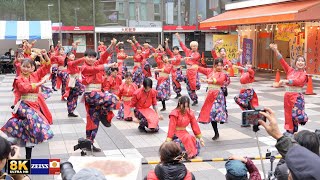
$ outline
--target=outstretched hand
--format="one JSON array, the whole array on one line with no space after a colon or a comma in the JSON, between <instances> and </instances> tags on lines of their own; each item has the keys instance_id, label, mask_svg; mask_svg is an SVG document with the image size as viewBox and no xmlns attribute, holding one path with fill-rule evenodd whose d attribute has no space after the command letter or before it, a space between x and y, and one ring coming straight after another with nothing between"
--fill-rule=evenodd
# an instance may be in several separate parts
<instances>
[{"instance_id":1,"label":"outstretched hand","mask_svg":"<svg viewBox=\"0 0 320 180\"><path fill-rule=\"evenodd\" d=\"M266 112L258 112L262 115L266 117L267 121L269 121L269 125L268 123L262 120L260 120L258 121L260 125L262 125L266 130L268 134L277 140L283 136L280 131L278 125L275 115L274 111L273 110L269 108L265 108Z\"/></svg>"}]
</instances>

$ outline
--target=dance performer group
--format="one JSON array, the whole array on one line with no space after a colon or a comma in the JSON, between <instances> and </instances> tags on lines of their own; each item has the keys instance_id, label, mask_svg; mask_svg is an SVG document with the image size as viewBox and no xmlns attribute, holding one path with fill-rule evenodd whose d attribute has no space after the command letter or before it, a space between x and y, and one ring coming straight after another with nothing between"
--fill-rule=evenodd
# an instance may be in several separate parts
<instances>
[{"instance_id":1,"label":"dance performer group","mask_svg":"<svg viewBox=\"0 0 320 180\"><path fill-rule=\"evenodd\" d=\"M91 140L93 151L98 152L102 150L93 145L100 123L107 127L111 127L111 121L115 115L113 111L118 110L116 119L135 122L139 123L138 129L142 132L159 132L159 122L163 117L160 112L167 110L165 102L171 98L171 84L178 100L178 106L169 113L169 128L166 141L173 141L179 144L182 150L187 152L188 157L192 158L198 155L204 143L198 123L211 124L215 134L212 140L217 140L219 136L218 125L226 123L228 119L226 100L228 94L227 87L230 83L230 78L228 74L230 68L236 68L241 71L240 82L241 86L240 93L234 99L242 110L252 110L258 106L258 97L253 88L255 74L249 62L241 66L239 59L243 51L239 50L237 59L231 60L227 59L226 49L222 48L216 54L216 47L224 42L220 40L215 42L212 53L214 59L213 68L202 67L200 63L200 55L198 51L198 42L194 41L190 42L190 49L182 42L178 33L175 34L186 57L180 56L179 47L175 46L170 49L166 38L165 45L158 45L157 49L146 43L141 46L135 37L126 41L132 45L134 56L128 56L124 51L124 43L113 39L107 48L103 42L99 42L98 52L88 49L82 58L75 59L78 42L74 42L71 50L67 54L59 41L56 47L50 46L49 51L33 48L35 42L29 43L26 39L16 53L15 65L17 74L13 84L13 89L15 97L12 116L4 125L1 130L9 136L17 138L21 146L26 147L26 158L31 159L32 147L53 138L53 133L50 127L54 121L45 101L53 91L61 88L61 100L66 101L69 118L78 116L74 113L78 100L84 103L86 111L86 138ZM289 66L282 57L277 48L276 44L269 45L277 56L287 75L287 79L279 82L286 85L286 93L284 98L285 114L285 128L288 133L298 132L298 124L304 125L308 120L304 108L304 97L302 93L302 87L306 84L307 80L305 69L306 63L303 56L298 56L294 68ZM199 103L196 91L200 89L202 82L207 84L207 94L197 119L191 108ZM128 70L124 62L133 58L134 66L132 71ZM148 61L149 57L154 57L157 67L152 69ZM181 95L183 81L186 85L189 97ZM154 90L153 85L151 70L155 72L157 83ZM113 53L117 53L117 62L111 63L110 57ZM186 128L190 123L195 136L189 134ZM51 77L52 89L43 85ZM186 63L186 75L182 71L181 61ZM158 110L157 101L161 101L162 109ZM204 74L205 78L199 78L199 73ZM251 125L241 124L245 127Z\"/></svg>"}]
</instances>

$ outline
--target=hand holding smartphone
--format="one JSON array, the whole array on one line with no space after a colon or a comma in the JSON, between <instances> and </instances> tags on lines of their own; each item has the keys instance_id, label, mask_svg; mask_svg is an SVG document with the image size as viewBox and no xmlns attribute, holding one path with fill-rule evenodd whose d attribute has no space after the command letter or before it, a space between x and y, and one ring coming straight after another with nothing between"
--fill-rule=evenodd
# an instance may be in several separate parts
<instances>
[{"instance_id":1,"label":"hand holding smartphone","mask_svg":"<svg viewBox=\"0 0 320 180\"><path fill-rule=\"evenodd\" d=\"M259 125L258 120L262 120L266 122L266 117L259 113L262 112L267 112L263 109L257 109L255 110L246 110L242 112L242 123L245 124L250 124L256 126L258 126Z\"/></svg>"}]
</instances>

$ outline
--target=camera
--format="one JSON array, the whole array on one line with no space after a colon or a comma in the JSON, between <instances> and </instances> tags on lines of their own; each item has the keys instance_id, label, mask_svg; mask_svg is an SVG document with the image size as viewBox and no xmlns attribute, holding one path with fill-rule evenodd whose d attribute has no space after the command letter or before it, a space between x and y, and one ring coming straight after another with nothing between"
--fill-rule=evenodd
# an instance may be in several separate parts
<instances>
[{"instance_id":1,"label":"camera","mask_svg":"<svg viewBox=\"0 0 320 180\"><path fill-rule=\"evenodd\" d=\"M276 148L272 147L267 149L266 157L268 158L273 157L279 154L278 150Z\"/></svg>"},{"instance_id":2,"label":"camera","mask_svg":"<svg viewBox=\"0 0 320 180\"><path fill-rule=\"evenodd\" d=\"M88 150L92 150L91 145L92 147L92 143L91 140L82 138L79 138L78 140L78 144L74 146L74 151L78 150L76 149L80 149L82 150L81 152L81 156L85 156L86 154L86 152L84 151Z\"/></svg>"},{"instance_id":3,"label":"camera","mask_svg":"<svg viewBox=\"0 0 320 180\"><path fill-rule=\"evenodd\" d=\"M76 173L74 169L73 170L73 165L69 162L67 161L60 164L61 179L62 178L64 180L71 180L72 178Z\"/></svg>"},{"instance_id":4,"label":"camera","mask_svg":"<svg viewBox=\"0 0 320 180\"><path fill-rule=\"evenodd\" d=\"M260 114L260 112L265 112L265 110L260 109L257 109L253 110L246 110L242 112L242 123L245 124L250 124L256 126L258 126L259 125L258 120L261 120L266 121L266 117Z\"/></svg>"}]
</instances>

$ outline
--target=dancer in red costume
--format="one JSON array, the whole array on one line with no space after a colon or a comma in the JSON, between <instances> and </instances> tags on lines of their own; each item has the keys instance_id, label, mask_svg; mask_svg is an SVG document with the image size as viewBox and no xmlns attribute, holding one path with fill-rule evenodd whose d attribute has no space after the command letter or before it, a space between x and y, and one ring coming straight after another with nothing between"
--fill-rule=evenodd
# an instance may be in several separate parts
<instances>
[{"instance_id":1,"label":"dancer in red costume","mask_svg":"<svg viewBox=\"0 0 320 180\"><path fill-rule=\"evenodd\" d=\"M144 74L145 77L150 77L152 76L151 71L151 66L148 61L147 61L150 56L152 52L156 52L156 49L152 47L149 43L145 42L142 47L139 43L135 38L135 36L134 35L132 40L136 46L137 47L141 47L143 58L142 66L142 70Z\"/></svg>"},{"instance_id":2,"label":"dancer in red costume","mask_svg":"<svg viewBox=\"0 0 320 180\"><path fill-rule=\"evenodd\" d=\"M288 131L287 132L292 134L298 131L298 124L304 125L308 121L308 117L305 111L305 104L304 95L302 94L302 90L303 86L307 83L307 74L305 70L306 65L306 61L304 57L299 55L295 61L295 68L290 67L286 61L283 58L278 49L276 44L270 44L270 48L273 50L280 62L284 70L287 75L287 80L281 80L278 84L286 84L286 92L284 96L284 102L285 124L284 128Z\"/></svg>"},{"instance_id":3,"label":"dancer in red costume","mask_svg":"<svg viewBox=\"0 0 320 180\"><path fill-rule=\"evenodd\" d=\"M225 103L226 103L225 97L221 88L222 86L230 84L230 79L227 74L223 73L223 60L220 58L214 60L214 64L213 68L208 68L198 67L198 71L203 74L208 78L205 79L201 79L201 82L205 82L208 83L208 90L207 95L198 118L198 122L206 124L211 122L215 135L211 140L215 140L219 138L219 134L217 124L219 121L221 125L227 121L228 115Z\"/></svg>"},{"instance_id":4,"label":"dancer in red costume","mask_svg":"<svg viewBox=\"0 0 320 180\"><path fill-rule=\"evenodd\" d=\"M127 40L128 43L130 43L134 52L134 56L133 57L134 61L133 76L133 82L140 88L142 83L145 76L144 76L142 68L143 68L142 64L143 62L144 56L143 58L142 50L140 46L136 47L132 40Z\"/></svg>"},{"instance_id":5,"label":"dancer in red costume","mask_svg":"<svg viewBox=\"0 0 320 180\"><path fill-rule=\"evenodd\" d=\"M121 99L121 104L120 108L118 112L117 119L120 119L128 121L132 121L133 114L131 113L130 108L131 101L134 94L134 93L138 88L135 83L132 82L132 76L131 72L127 72L125 75L125 82L122 83L119 89L119 99Z\"/></svg>"},{"instance_id":6,"label":"dancer in red costume","mask_svg":"<svg viewBox=\"0 0 320 180\"><path fill-rule=\"evenodd\" d=\"M170 58L169 60L173 66L173 68L171 72L173 89L174 91L174 92L178 95L174 98L177 99L180 97L181 97L181 85L179 81L177 80L179 75L182 75L182 73L180 65L182 57L181 56L179 52L179 47L177 46L172 47L173 51L170 50L168 44L168 40L167 38L165 42L166 46L166 52Z\"/></svg>"},{"instance_id":7,"label":"dancer in red costume","mask_svg":"<svg viewBox=\"0 0 320 180\"><path fill-rule=\"evenodd\" d=\"M116 46L117 57L117 61L119 70L119 75L121 75L122 79L123 79L126 72L127 72L127 68L124 61L132 56L129 56L125 53L124 48L124 43L122 42L118 42Z\"/></svg>"},{"instance_id":8,"label":"dancer in red costume","mask_svg":"<svg viewBox=\"0 0 320 180\"><path fill-rule=\"evenodd\" d=\"M85 61L85 57L75 60L75 55L71 50L67 55L66 59L65 60L65 64L67 67L68 79L67 84L66 91L63 97L67 98L68 117L78 117L78 115L74 114L74 110L76 109L77 105L78 97L82 95L84 92L85 88L83 84L81 82L81 76L80 69L79 65L84 63Z\"/></svg>"},{"instance_id":9,"label":"dancer in red costume","mask_svg":"<svg viewBox=\"0 0 320 180\"><path fill-rule=\"evenodd\" d=\"M179 41L179 43L181 47L185 53L186 57L184 59L187 66L186 76L185 81L187 85L187 89L189 96L193 102L192 106L194 106L199 103L198 102L198 97L195 90L199 90L201 85L200 85L198 72L199 62L199 61L201 57L198 51L198 42L194 41L193 40L190 44L190 48L192 49L188 49L183 42L182 42L178 33L175 33L176 36Z\"/></svg>"},{"instance_id":10,"label":"dancer in red costume","mask_svg":"<svg viewBox=\"0 0 320 180\"><path fill-rule=\"evenodd\" d=\"M109 91L102 92L102 84L104 80L104 76L110 67L116 67L116 63L108 64L106 63L106 59L112 54L112 50L116 44L116 40L114 38L108 48L101 56L99 60L96 59L97 53L92 50L87 50L85 53L85 61L81 69L82 77L82 84L85 85L85 91L84 95L85 105L87 115L86 134L87 139L90 139L93 143L95 138L98 131L100 121L104 126L109 127L111 126L111 120L113 116L112 110L116 108L116 105L119 99L114 94L107 92ZM92 145L93 151L98 152L102 150Z\"/></svg>"},{"instance_id":11,"label":"dancer in red costume","mask_svg":"<svg viewBox=\"0 0 320 180\"><path fill-rule=\"evenodd\" d=\"M199 154L200 152L200 142L203 147L204 145L204 141L202 138L201 132L198 124L195 117L194 113L190 108L190 100L187 96L183 96L179 99L177 107L170 113L169 118L170 118L169 125L168 133L166 141L174 141L179 144L182 150L182 151L186 151L188 155L188 158L193 158ZM190 135L186 129L186 127L190 124L195 136Z\"/></svg>"},{"instance_id":12,"label":"dancer in red costume","mask_svg":"<svg viewBox=\"0 0 320 180\"><path fill-rule=\"evenodd\" d=\"M63 87L61 89L61 93L62 97L61 100L65 100L63 96L65 92L66 84L66 83L68 76L66 72L66 68L64 67L65 57L66 59L65 51L63 47L58 48L58 52L59 54L52 57L51 56L52 68L52 74L55 74L51 76L52 84L52 89L56 91L56 86L59 90L61 86L62 83Z\"/></svg>"},{"instance_id":13,"label":"dancer in red costume","mask_svg":"<svg viewBox=\"0 0 320 180\"><path fill-rule=\"evenodd\" d=\"M32 43L31 41L31 45L28 41L29 40L24 40L22 41L23 47L22 46L24 53L24 58L31 58L32 49L34 45L36 42L36 41L35 39Z\"/></svg>"},{"instance_id":14,"label":"dancer in red costume","mask_svg":"<svg viewBox=\"0 0 320 180\"><path fill-rule=\"evenodd\" d=\"M133 121L138 122L139 122L139 126L138 129L143 132L158 132L159 130L159 119L163 119L159 112L157 106L157 99L156 101L157 91L153 89L152 88L152 80L146 77L143 81L143 87L135 91L132 99L131 100L131 111L133 114ZM153 108L152 110L150 107L151 105Z\"/></svg>"},{"instance_id":15,"label":"dancer in red costume","mask_svg":"<svg viewBox=\"0 0 320 180\"><path fill-rule=\"evenodd\" d=\"M254 109L259 106L258 99L258 97L255 91L254 91L252 83L254 82L254 78L255 74L254 70L253 70L250 62L245 62L247 63L243 66L236 66L234 65L233 67L237 68L241 74L240 79L241 88L240 90L240 94L234 97L235 102L239 105L242 110L250 110ZM250 125L243 122L242 123L241 127L250 127ZM241 48L237 53L240 56L242 52Z\"/></svg>"},{"instance_id":16,"label":"dancer in red costume","mask_svg":"<svg viewBox=\"0 0 320 180\"><path fill-rule=\"evenodd\" d=\"M159 76L157 82L156 91L157 89L157 100L161 101L162 103L163 108L159 111L164 111L166 110L166 106L165 101L169 100L171 95L170 86L170 72L171 72L173 67L168 61L168 56L164 55L162 55L162 60L161 58L162 64L162 68L157 67L159 68L154 69L155 72L159 72Z\"/></svg>"},{"instance_id":17,"label":"dancer in red costume","mask_svg":"<svg viewBox=\"0 0 320 180\"><path fill-rule=\"evenodd\" d=\"M42 54L46 60L41 62L43 65L36 72L32 72L32 60L27 58L22 60L21 65L21 74L16 78L15 89L19 97L19 102L16 103L14 109L13 117L9 119L5 125L0 129L4 132L9 136L19 139L19 144L26 147L26 159L31 159L32 148L35 144L39 144L53 137L53 133L50 128L50 124L52 124L52 117L50 111L48 110L43 97L39 91L40 86L46 81L41 79L50 72L51 63L49 58L45 50L42 50Z\"/></svg>"},{"instance_id":18,"label":"dancer in red costume","mask_svg":"<svg viewBox=\"0 0 320 180\"><path fill-rule=\"evenodd\" d=\"M155 61L157 65L157 68L160 69L162 68L164 63L163 64L162 57L162 56L166 54L165 50L163 45L160 44L156 50L157 51L150 56L153 56L155 59ZM160 73L156 71L155 74L155 79L158 79L159 74Z\"/></svg>"},{"instance_id":19,"label":"dancer in red costume","mask_svg":"<svg viewBox=\"0 0 320 180\"><path fill-rule=\"evenodd\" d=\"M105 91L109 91L109 92L114 94L118 96L119 94L119 90L120 86L122 83L122 76L117 72L119 71L118 67L114 68L110 68L110 74L107 74L104 79L104 81L102 85L103 90Z\"/></svg>"}]
</instances>

